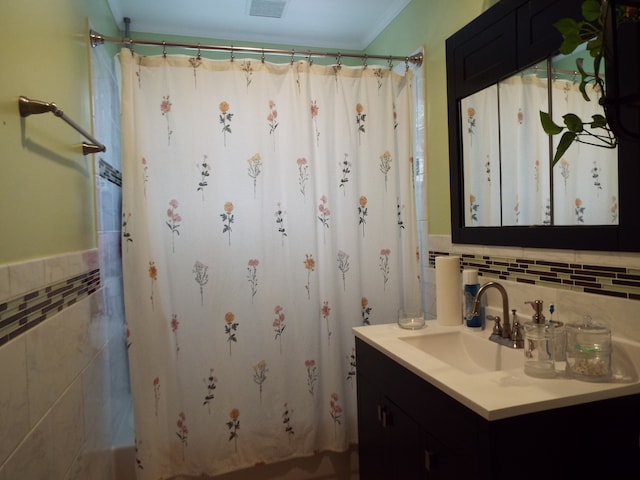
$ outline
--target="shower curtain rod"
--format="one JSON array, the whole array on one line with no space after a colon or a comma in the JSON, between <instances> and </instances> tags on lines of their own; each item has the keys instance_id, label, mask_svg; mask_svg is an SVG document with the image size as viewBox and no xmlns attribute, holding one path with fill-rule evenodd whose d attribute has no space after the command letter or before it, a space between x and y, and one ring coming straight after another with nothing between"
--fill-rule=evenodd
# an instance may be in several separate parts
<instances>
[{"instance_id":1,"label":"shower curtain rod","mask_svg":"<svg viewBox=\"0 0 640 480\"><path fill-rule=\"evenodd\" d=\"M131 47L136 45L147 46L156 46L163 47L163 54L166 54L166 47L176 47L200 51L204 50L230 52L232 61L233 61L235 52L243 52L248 53L261 54L263 62L265 54L272 55L286 55L291 57L291 62L295 56L304 56L310 59L313 57L335 57L339 66L341 58L356 58L363 59L366 67L366 61L370 59L387 60L391 68L393 61L404 61L407 65L411 63L417 66L421 66L423 59L423 54L421 53L403 57L390 55L386 56L380 55L356 54L352 54L337 52L328 52L292 50L254 47L210 45L135 39L127 38L108 37L100 34L92 29L89 35L92 48L107 43L117 43Z\"/></svg>"}]
</instances>

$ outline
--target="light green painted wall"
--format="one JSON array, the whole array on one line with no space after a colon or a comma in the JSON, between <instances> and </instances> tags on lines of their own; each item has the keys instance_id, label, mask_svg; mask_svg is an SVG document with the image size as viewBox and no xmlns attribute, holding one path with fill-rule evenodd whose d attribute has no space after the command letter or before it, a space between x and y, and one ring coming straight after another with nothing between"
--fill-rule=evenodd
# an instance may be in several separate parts
<instances>
[{"instance_id":1,"label":"light green painted wall","mask_svg":"<svg viewBox=\"0 0 640 480\"><path fill-rule=\"evenodd\" d=\"M82 156L80 144L84 138L64 122L50 113L20 119L17 100L20 95L57 104L72 119L87 130L91 131L87 28L87 18L102 29L115 34L117 30L105 0L58 0L54 1L23 0L1 2L0 10L0 126L0 264L9 263L96 247L95 218L92 156Z\"/></svg>"},{"instance_id":2,"label":"light green painted wall","mask_svg":"<svg viewBox=\"0 0 640 480\"><path fill-rule=\"evenodd\" d=\"M449 166L447 118L446 59L445 40L496 2L496 0L413 0L400 14L366 49L371 52L399 55L405 55L412 52L421 46L425 48L425 105L426 145L429 234L451 234L450 209Z\"/></svg>"}]
</instances>

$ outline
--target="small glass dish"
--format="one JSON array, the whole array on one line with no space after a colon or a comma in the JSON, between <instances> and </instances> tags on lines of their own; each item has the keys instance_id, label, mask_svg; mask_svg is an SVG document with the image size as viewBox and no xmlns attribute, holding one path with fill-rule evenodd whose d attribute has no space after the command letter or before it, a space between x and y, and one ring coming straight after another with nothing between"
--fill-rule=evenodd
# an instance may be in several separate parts
<instances>
[{"instance_id":1,"label":"small glass dish","mask_svg":"<svg viewBox=\"0 0 640 480\"><path fill-rule=\"evenodd\" d=\"M404 329L414 330L422 328L425 326L425 319L424 312L419 309L414 310L404 309L398 309L398 317L397 321L399 326Z\"/></svg>"}]
</instances>

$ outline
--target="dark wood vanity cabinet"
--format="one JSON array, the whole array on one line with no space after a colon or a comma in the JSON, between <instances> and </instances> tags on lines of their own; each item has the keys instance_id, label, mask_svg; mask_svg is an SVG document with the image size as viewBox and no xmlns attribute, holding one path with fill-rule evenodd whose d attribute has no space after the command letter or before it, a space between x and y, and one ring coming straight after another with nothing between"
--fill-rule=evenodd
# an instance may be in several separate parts
<instances>
[{"instance_id":1,"label":"dark wood vanity cabinet","mask_svg":"<svg viewBox=\"0 0 640 480\"><path fill-rule=\"evenodd\" d=\"M362 340L356 339L359 453L361 480L467 480L559 479L600 478L610 480L640 478L640 394L490 421L485 419Z\"/></svg>"}]
</instances>

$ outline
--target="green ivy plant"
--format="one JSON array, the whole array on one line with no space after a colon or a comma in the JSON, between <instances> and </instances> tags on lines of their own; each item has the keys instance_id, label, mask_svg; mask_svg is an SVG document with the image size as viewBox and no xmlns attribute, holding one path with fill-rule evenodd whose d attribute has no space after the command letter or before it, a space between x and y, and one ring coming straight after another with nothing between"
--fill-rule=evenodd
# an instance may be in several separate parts
<instances>
[{"instance_id":1,"label":"green ivy plant","mask_svg":"<svg viewBox=\"0 0 640 480\"><path fill-rule=\"evenodd\" d=\"M574 52L579 46L586 44L586 48L593 60L593 72L586 72L584 68L584 59L579 57L576 61L576 66L581 78L579 88L585 101L591 101L587 92L587 86L591 84L601 97L604 93L604 79L601 73L602 62L604 58L605 38L605 27L609 10L609 0L585 0L581 6L583 20L579 21L572 18L565 18L555 22L554 27L563 35L563 41L559 49L560 53L568 55ZM562 133L556 152L552 161L552 169L572 144L576 142L607 148L615 148L618 143L617 137L611 129L605 116L598 114L592 116L590 120L583 120L578 115L571 113L563 115L564 126L557 125L547 112L540 111L541 124L545 132L550 135L557 135Z\"/></svg>"}]
</instances>

